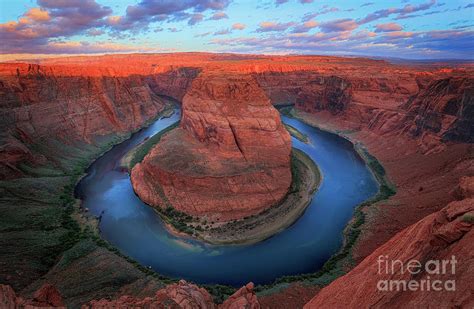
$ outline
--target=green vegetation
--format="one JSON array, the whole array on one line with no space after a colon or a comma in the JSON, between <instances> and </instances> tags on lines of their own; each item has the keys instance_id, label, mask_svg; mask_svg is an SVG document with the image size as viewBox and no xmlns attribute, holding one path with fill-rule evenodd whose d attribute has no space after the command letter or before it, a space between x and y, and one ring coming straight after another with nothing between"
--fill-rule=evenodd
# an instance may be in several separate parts
<instances>
[{"instance_id":1,"label":"green vegetation","mask_svg":"<svg viewBox=\"0 0 474 309\"><path fill-rule=\"evenodd\" d=\"M290 134L291 135L300 141L304 143L309 143L309 139L307 135L302 133L297 129L290 125L286 124L285 123L285 127Z\"/></svg>"},{"instance_id":2,"label":"green vegetation","mask_svg":"<svg viewBox=\"0 0 474 309\"><path fill-rule=\"evenodd\" d=\"M236 289L230 286L224 285L215 284L211 285L203 285L203 286L213 297L214 302L218 304L219 304L223 303L226 299L234 293L235 293Z\"/></svg>"},{"instance_id":3,"label":"green vegetation","mask_svg":"<svg viewBox=\"0 0 474 309\"><path fill-rule=\"evenodd\" d=\"M179 211L170 206L168 206L165 210L157 209L160 215L165 222L173 226L177 230L191 235L195 233L195 229L190 225L195 219L191 216Z\"/></svg>"},{"instance_id":4,"label":"green vegetation","mask_svg":"<svg viewBox=\"0 0 474 309\"><path fill-rule=\"evenodd\" d=\"M282 107L278 109L281 114L288 117L294 117L293 106L284 106L286 107Z\"/></svg>"},{"instance_id":5,"label":"green vegetation","mask_svg":"<svg viewBox=\"0 0 474 309\"><path fill-rule=\"evenodd\" d=\"M143 159L149 152L153 147L155 145L159 142L164 134L174 129L179 126L179 122L176 122L176 123L172 125L151 137L147 140L132 150L127 156L130 154L133 157L130 159L129 168L130 170L138 163L142 161Z\"/></svg>"},{"instance_id":6,"label":"green vegetation","mask_svg":"<svg viewBox=\"0 0 474 309\"><path fill-rule=\"evenodd\" d=\"M468 214L470 213L466 214L462 217L462 221L467 223L474 224L474 214Z\"/></svg>"}]
</instances>

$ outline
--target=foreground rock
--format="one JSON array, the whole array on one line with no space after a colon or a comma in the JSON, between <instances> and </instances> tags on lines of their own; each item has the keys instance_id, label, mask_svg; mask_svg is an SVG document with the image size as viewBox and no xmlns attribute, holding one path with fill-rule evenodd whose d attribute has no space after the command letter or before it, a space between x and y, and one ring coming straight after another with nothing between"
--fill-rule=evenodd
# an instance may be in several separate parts
<instances>
[{"instance_id":1,"label":"foreground rock","mask_svg":"<svg viewBox=\"0 0 474 309\"><path fill-rule=\"evenodd\" d=\"M30 308L32 309L37 308L66 308L63 301L62 297L58 290L53 286L49 284L45 284L38 290L34 294L32 299L25 300L21 297L17 297L13 289L9 286L0 284L0 308L5 309Z\"/></svg>"},{"instance_id":2,"label":"foreground rock","mask_svg":"<svg viewBox=\"0 0 474 309\"><path fill-rule=\"evenodd\" d=\"M215 305L210 294L204 289L182 280L177 284L172 284L167 286L163 289L157 291L153 297L147 297L142 299L125 295L115 300L108 300L104 299L91 301L90 303L82 306L84 309L89 308L93 309L106 308L126 308L130 307L147 308L201 308L205 309L210 308L215 308Z\"/></svg>"},{"instance_id":3,"label":"foreground rock","mask_svg":"<svg viewBox=\"0 0 474 309\"><path fill-rule=\"evenodd\" d=\"M323 289L304 308L403 308L414 307L471 308L474 304L474 298L471 287L474 277L472 270L474 263L474 199L472 194L467 194L459 201L453 201L440 211L430 215L399 233L372 253L350 272ZM412 260L421 262L421 268L412 268L409 272L406 267ZM398 282L409 282L414 281L405 288ZM434 261L426 271L427 261ZM404 264L402 272L399 261ZM392 261L396 261L394 267L392 271ZM441 282L434 284L437 279ZM439 262L439 269L435 266Z\"/></svg>"},{"instance_id":4,"label":"foreground rock","mask_svg":"<svg viewBox=\"0 0 474 309\"><path fill-rule=\"evenodd\" d=\"M125 308L165 308L198 309L238 309L242 308L253 309L259 309L260 305L253 289L255 284L249 283L238 290L221 304L216 305L208 291L196 285L180 279L179 283L169 285L164 288L157 291L154 296L142 298L135 297L127 295L123 295L114 300L103 299L97 300L93 300L88 303L81 306L81 308L86 309ZM65 308L61 295L55 287L49 284L44 284L39 290L35 292L32 299L25 300L21 297L17 297L14 291L10 286L0 284L0 308L5 309L30 308Z\"/></svg>"},{"instance_id":5,"label":"foreground rock","mask_svg":"<svg viewBox=\"0 0 474 309\"><path fill-rule=\"evenodd\" d=\"M142 163L136 165L131 174L132 183L136 192L142 200L153 206L163 208L172 207L189 215L204 217L209 221L227 221L241 218L258 213L280 202L286 194L291 183L290 157L291 147L291 140L279 117L278 113L271 105L269 100L252 77L245 75L208 74L199 75L183 99L183 114L180 128L166 134L144 159Z\"/></svg>"},{"instance_id":6,"label":"foreground rock","mask_svg":"<svg viewBox=\"0 0 474 309\"><path fill-rule=\"evenodd\" d=\"M251 309L259 309L260 305L255 294L253 290L254 286L254 283L248 283L247 285L241 288L227 299L224 303L217 308L222 309L238 309L242 308Z\"/></svg>"}]
</instances>

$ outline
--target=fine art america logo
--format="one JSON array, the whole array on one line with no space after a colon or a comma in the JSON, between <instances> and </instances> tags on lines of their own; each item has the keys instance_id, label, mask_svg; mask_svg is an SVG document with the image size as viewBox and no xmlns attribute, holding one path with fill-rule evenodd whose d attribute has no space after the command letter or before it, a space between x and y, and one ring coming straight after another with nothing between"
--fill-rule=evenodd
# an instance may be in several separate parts
<instances>
[{"instance_id":1,"label":"fine art america logo","mask_svg":"<svg viewBox=\"0 0 474 309\"><path fill-rule=\"evenodd\" d=\"M455 275L457 261L455 256L445 260L428 260L424 262L414 259L410 260L405 263L403 261L390 259L387 255L380 255L377 260L378 266L378 274L384 276L388 275L392 277L400 276L404 275L410 279L393 279L379 280L376 288L380 291L456 291L456 282L452 279L448 280L445 278ZM417 280L412 277L422 273L427 273L422 279Z\"/></svg>"}]
</instances>

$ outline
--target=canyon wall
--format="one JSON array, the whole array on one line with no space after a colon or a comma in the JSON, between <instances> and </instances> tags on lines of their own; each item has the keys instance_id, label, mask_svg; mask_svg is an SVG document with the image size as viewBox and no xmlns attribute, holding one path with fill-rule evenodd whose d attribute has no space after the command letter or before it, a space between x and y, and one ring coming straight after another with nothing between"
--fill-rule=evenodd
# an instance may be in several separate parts
<instances>
[{"instance_id":1,"label":"canyon wall","mask_svg":"<svg viewBox=\"0 0 474 309\"><path fill-rule=\"evenodd\" d=\"M180 128L165 135L140 164L133 169L131 177L134 188L141 199L151 205L164 208L170 206L185 213L198 216L205 216L209 219L225 221L245 217L262 211L278 203L285 195L291 183L290 156L291 148L290 136L283 126L278 113L272 106L268 98L251 76L242 74L232 75L211 72L202 74L195 79L184 97L182 106L183 112Z\"/></svg>"},{"instance_id":2,"label":"canyon wall","mask_svg":"<svg viewBox=\"0 0 474 309\"><path fill-rule=\"evenodd\" d=\"M129 295L123 295L116 299L105 299L93 300L75 306L84 309L119 308L171 308L228 309L236 309L240 308L259 309L260 305L253 289L254 287L253 283L249 283L239 289L233 294L228 297L222 304L216 305L208 291L196 285L181 280L177 283L170 284L163 288L155 291L154 295L142 298ZM17 296L15 292L10 286L6 285L0 284L0 305L2 309L8 309L27 308L31 309L40 308L66 308L60 293L54 286L46 283L33 294L31 298L27 299Z\"/></svg>"},{"instance_id":3,"label":"canyon wall","mask_svg":"<svg viewBox=\"0 0 474 309\"><path fill-rule=\"evenodd\" d=\"M274 128L279 126L264 96L274 104L295 104L297 112L314 125L345 134L357 144L363 144L384 166L388 177L398 188L395 196L364 209L366 221L351 257L358 263L363 260L395 235L411 225L426 228L426 223L416 223L432 213L446 226L451 222L446 213L438 212L454 199L450 194L460 177L474 174L472 139L473 118L473 67L468 64L455 67L450 64L416 65L410 64L393 65L385 61L356 58L305 56L245 56L184 53L155 55L113 55L97 57L76 57L40 60L34 64L16 63L0 64L0 179L0 207L2 214L0 221L0 280L20 290L43 276L58 260L67 231L62 224L71 215L63 212L63 202L57 200L69 178L63 176L74 169L68 162L81 160L89 164L90 147L98 147L114 141L110 136L126 134L137 129L155 117L163 107L163 95L184 102L183 126L163 138L173 152L169 155L180 159L169 160L170 165L189 174L172 173L164 167L159 171L168 181L169 196L179 196L170 189L184 185L194 188L217 188L206 193L217 202L219 190L235 194L236 187L247 198L258 196L253 202L278 200L278 196L270 197L271 189L258 186L246 187L241 184L264 170L269 184L277 173L287 146L266 145L268 140L286 140L273 138ZM94 284L100 295L81 288L80 301L106 297L110 291L105 288L123 280L125 267L143 275L126 261L106 249L94 250ZM247 85L260 104L234 107L224 98L243 93L247 86L223 90L221 80L224 76L238 85ZM71 258L71 272L55 274L58 284L66 277L79 286L91 266L78 258ZM451 246L439 251L427 248L428 243L437 244L436 239L404 232L404 236L416 238L426 251L440 256L450 253ZM232 186L216 179L200 179L194 176L209 168L201 162L212 162L212 170L219 172ZM275 166L261 166L259 157L269 155L265 148L278 153ZM249 138L257 122L263 136L255 146ZM273 183L280 194L289 179L285 176ZM234 169L246 171L246 176L231 174ZM209 74L209 89L200 74ZM162 149L149 155L166 155L166 149ZM452 244L460 244L471 231ZM194 80L201 85L195 89L190 88ZM67 300L74 298L75 291L67 295ZM167 181L157 177L154 181ZM122 291L116 286L114 293ZM388 303L396 301L388 297Z\"/></svg>"},{"instance_id":4,"label":"canyon wall","mask_svg":"<svg viewBox=\"0 0 474 309\"><path fill-rule=\"evenodd\" d=\"M346 275L342 276L323 289L304 308L392 308L423 307L429 304L442 308L469 308L474 305L471 284L474 279L473 267L474 237L474 177L464 177L461 181L455 195L457 200L450 203L443 209L426 217L405 229L377 249ZM406 268L412 260L419 262L422 267L415 267ZM404 283L412 280L419 284L412 283L403 289ZM441 282L432 285L437 279ZM404 269L399 268L402 262ZM428 261L434 261L427 266ZM395 266L391 266L394 260ZM417 265L415 261L411 265Z\"/></svg>"}]
</instances>

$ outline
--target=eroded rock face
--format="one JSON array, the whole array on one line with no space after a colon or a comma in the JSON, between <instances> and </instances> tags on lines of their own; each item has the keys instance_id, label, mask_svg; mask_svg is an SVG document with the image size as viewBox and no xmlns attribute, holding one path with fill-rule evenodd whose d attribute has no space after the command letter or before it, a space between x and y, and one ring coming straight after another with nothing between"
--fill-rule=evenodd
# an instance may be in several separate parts
<instances>
[{"instance_id":1,"label":"eroded rock face","mask_svg":"<svg viewBox=\"0 0 474 309\"><path fill-rule=\"evenodd\" d=\"M142 200L151 205L164 208L170 206L180 211L193 215L203 215L213 220L225 221L240 218L257 213L278 203L285 195L291 183L290 157L291 145L290 136L284 128L277 112L271 105L269 100L252 77L247 75L227 75L220 73L206 73L196 78L183 100L183 114L180 128L168 133L132 171L131 179L135 190Z\"/></svg>"},{"instance_id":2,"label":"eroded rock face","mask_svg":"<svg viewBox=\"0 0 474 309\"><path fill-rule=\"evenodd\" d=\"M256 294L253 290L254 284L251 282L241 288L232 295L220 305L217 307L220 309L238 309L242 308L251 309L260 309L261 307L259 302L258 302Z\"/></svg>"},{"instance_id":3,"label":"eroded rock face","mask_svg":"<svg viewBox=\"0 0 474 309\"><path fill-rule=\"evenodd\" d=\"M82 306L83 309L116 308L160 308L203 309L211 309L216 308L211 296L206 290L183 280L182 280L177 284L172 284L167 286L163 289L157 291L153 297L139 298L131 296L125 295L115 300L108 300L104 299L91 301L90 303Z\"/></svg>"},{"instance_id":4,"label":"eroded rock face","mask_svg":"<svg viewBox=\"0 0 474 309\"><path fill-rule=\"evenodd\" d=\"M10 309L16 309L20 302L18 299L14 291L11 287L11 286L0 284L0 306L1 308Z\"/></svg>"},{"instance_id":5,"label":"eroded rock face","mask_svg":"<svg viewBox=\"0 0 474 309\"><path fill-rule=\"evenodd\" d=\"M424 133L429 133L434 134L445 140L470 143L474 143L474 79L465 77L456 77L436 80L429 84L427 88L422 90L414 97L409 100L406 105L409 115L405 120L412 120L413 124L410 129L410 133L414 136L418 136Z\"/></svg>"},{"instance_id":6,"label":"eroded rock face","mask_svg":"<svg viewBox=\"0 0 474 309\"><path fill-rule=\"evenodd\" d=\"M138 129L158 114L164 107L163 101L153 92L140 76L115 77L103 72L104 76L93 76L94 71L86 72L66 67L44 67L39 65L9 64L0 67L0 94L2 98L0 116L2 120L0 124L1 133L0 156L3 160L0 164L0 178L15 178L24 174L18 167L23 164L38 166L52 160L49 157L60 157L67 154L66 149L70 146L81 144L93 144L96 139L112 134L126 133Z\"/></svg>"},{"instance_id":7,"label":"eroded rock face","mask_svg":"<svg viewBox=\"0 0 474 309\"><path fill-rule=\"evenodd\" d=\"M329 110L333 114L337 114L346 109L352 98L352 85L348 80L337 76L330 76L326 77L322 76L314 80L299 92L296 101L296 107L304 110L310 112L325 110Z\"/></svg>"},{"instance_id":8,"label":"eroded rock face","mask_svg":"<svg viewBox=\"0 0 474 309\"><path fill-rule=\"evenodd\" d=\"M46 283L39 289L35 292L32 299L25 300L22 298L17 296L14 290L9 286L0 284L0 308L5 309L30 308L30 309L41 308L65 308L65 306L61 295L57 289L53 286Z\"/></svg>"},{"instance_id":9,"label":"eroded rock face","mask_svg":"<svg viewBox=\"0 0 474 309\"><path fill-rule=\"evenodd\" d=\"M474 231L473 227L474 209L474 200L469 192L462 200L449 203L445 208L428 216L397 234L391 239L372 253L350 272L322 289L304 308L390 308L424 307L429 306L445 308L466 308L474 306L474 300L471 287L474 276L472 271L474 246ZM413 275L405 269L403 274L398 263L393 273L391 264L383 264L379 269L380 257L385 261L401 261L406 266L410 260L421 261L422 265L428 261L432 260L440 262L456 260L454 268L449 263L444 274L429 273L423 268L420 273ZM395 289L383 290L385 279L389 283L398 280L415 280L420 284L421 280L442 280L442 291L427 291L426 285L423 291L419 290L407 290L399 292ZM449 280L455 280L455 290L447 290L444 284ZM378 290L378 284L383 288ZM451 288L453 283L448 283Z\"/></svg>"}]
</instances>

